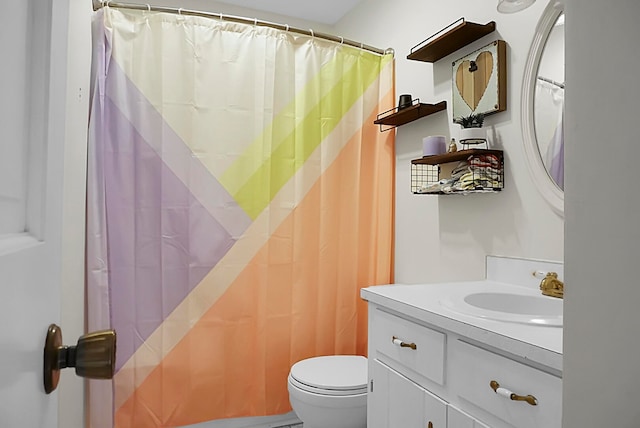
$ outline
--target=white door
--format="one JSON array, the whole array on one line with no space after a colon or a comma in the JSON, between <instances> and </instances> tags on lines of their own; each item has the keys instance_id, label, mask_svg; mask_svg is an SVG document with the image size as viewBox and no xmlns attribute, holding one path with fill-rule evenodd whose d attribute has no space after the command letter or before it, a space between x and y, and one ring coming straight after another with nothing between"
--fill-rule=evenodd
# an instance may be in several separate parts
<instances>
[{"instance_id":1,"label":"white door","mask_svg":"<svg viewBox=\"0 0 640 428\"><path fill-rule=\"evenodd\" d=\"M80 26L86 34L79 41L76 24L70 25L71 2L76 0L7 0L2 2L0 19L0 168L0 426L8 428L49 428L58 426L58 408L64 381L54 393L46 396L43 386L43 347L47 328L52 322L61 325L65 344L74 345L78 337L78 322L83 312L82 283L77 271L82 269L82 240L84 225L84 164L64 164L83 151L79 141L86 140L90 48L81 47L80 52L72 51L74 43L90 43L89 23ZM78 413L82 414L82 388L72 396ZM63 319L76 320L66 336ZM85 0L84 14L90 13L89 0ZM63 278L74 280L63 287ZM61 289L73 291L64 297ZM65 307L65 315L61 316L61 307ZM74 258L70 264L62 260ZM61 425L71 428L82 425Z\"/></svg>"}]
</instances>

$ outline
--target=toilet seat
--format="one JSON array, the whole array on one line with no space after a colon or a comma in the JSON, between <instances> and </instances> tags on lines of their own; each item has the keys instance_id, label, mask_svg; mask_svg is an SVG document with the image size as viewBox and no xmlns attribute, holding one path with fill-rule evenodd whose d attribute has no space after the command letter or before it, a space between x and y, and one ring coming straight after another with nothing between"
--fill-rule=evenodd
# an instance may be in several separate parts
<instances>
[{"instance_id":1,"label":"toilet seat","mask_svg":"<svg viewBox=\"0 0 640 428\"><path fill-rule=\"evenodd\" d=\"M341 396L363 394L367 394L367 359L361 356L341 355L333 355L306 359L298 362L291 367L289 381L293 386L305 391L322 395Z\"/></svg>"}]
</instances>

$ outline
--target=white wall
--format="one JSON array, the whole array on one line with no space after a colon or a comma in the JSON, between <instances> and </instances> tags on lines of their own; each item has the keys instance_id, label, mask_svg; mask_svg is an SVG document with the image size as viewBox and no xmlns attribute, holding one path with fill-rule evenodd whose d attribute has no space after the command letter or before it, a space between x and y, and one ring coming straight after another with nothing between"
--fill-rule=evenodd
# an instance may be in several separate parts
<instances>
[{"instance_id":1,"label":"white wall","mask_svg":"<svg viewBox=\"0 0 640 428\"><path fill-rule=\"evenodd\" d=\"M489 254L562 261L564 257L563 246L563 219L554 213L535 187L527 167L520 124L520 102L524 67L537 22L547 2L539 1L525 11L511 15L497 14L495 0L453 0L449 1L427 0L364 0L336 25L335 31L343 36L382 48L393 47L396 53L397 94L409 93L423 102L435 102L446 100L451 105L451 88L452 62L497 39L507 41L508 79L508 95L507 110L484 119L493 137L493 147L505 150L505 189L499 194L460 196L413 195L409 192L410 160L421 156L421 140L423 136L443 134L457 139L459 125L453 125L451 110L423 118L398 128L396 142L397 159L396 226L396 282L413 283L484 278L484 258ZM481 23L496 21L497 31L440 60L434 64L407 60L411 47L463 16L470 21Z\"/></svg>"},{"instance_id":2,"label":"white wall","mask_svg":"<svg viewBox=\"0 0 640 428\"><path fill-rule=\"evenodd\" d=\"M568 285L565 296L564 373L564 428L612 427L628 428L640 426L640 411L638 393L640 382L640 320L638 308L640 301L639 271L640 237L640 197L636 187L640 146L637 122L637 112L640 89L637 79L640 62L637 45L640 40L640 3L636 0L612 0L604 2L577 0L566 0L567 101L566 106L566 244L565 275Z\"/></svg>"}]
</instances>

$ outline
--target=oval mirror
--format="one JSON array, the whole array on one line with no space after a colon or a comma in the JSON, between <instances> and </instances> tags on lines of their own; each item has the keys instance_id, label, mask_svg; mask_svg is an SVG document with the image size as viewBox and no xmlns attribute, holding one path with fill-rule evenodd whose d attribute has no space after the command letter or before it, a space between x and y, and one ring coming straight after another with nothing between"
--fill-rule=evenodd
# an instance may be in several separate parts
<instances>
[{"instance_id":1,"label":"oval mirror","mask_svg":"<svg viewBox=\"0 0 640 428\"><path fill-rule=\"evenodd\" d=\"M558 214L563 215L564 209L564 142L563 123L564 101L564 16L562 2L551 0L538 23L525 68L523 84L521 113L523 136L529 169L540 192Z\"/></svg>"}]
</instances>

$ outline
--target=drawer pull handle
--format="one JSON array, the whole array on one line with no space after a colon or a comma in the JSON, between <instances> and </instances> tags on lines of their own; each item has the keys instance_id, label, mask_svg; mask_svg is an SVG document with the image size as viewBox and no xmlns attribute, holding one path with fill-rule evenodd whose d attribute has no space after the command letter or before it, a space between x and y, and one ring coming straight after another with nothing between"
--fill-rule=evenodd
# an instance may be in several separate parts
<instances>
[{"instance_id":1,"label":"drawer pull handle","mask_svg":"<svg viewBox=\"0 0 640 428\"><path fill-rule=\"evenodd\" d=\"M410 349L415 350L417 349L417 345L414 343L407 343L395 336L392 337L392 342L396 345L401 347L412 348Z\"/></svg>"},{"instance_id":2,"label":"drawer pull handle","mask_svg":"<svg viewBox=\"0 0 640 428\"><path fill-rule=\"evenodd\" d=\"M537 399L533 395L529 395L523 396L516 394L509 390L500 386L498 382L494 380L490 381L490 386L496 394L500 395L515 401L524 401L533 406L537 405Z\"/></svg>"}]
</instances>

